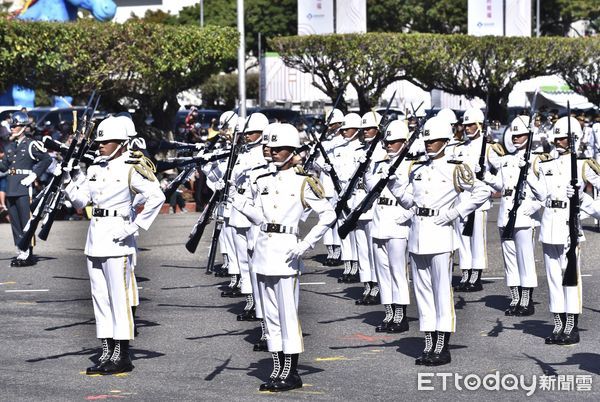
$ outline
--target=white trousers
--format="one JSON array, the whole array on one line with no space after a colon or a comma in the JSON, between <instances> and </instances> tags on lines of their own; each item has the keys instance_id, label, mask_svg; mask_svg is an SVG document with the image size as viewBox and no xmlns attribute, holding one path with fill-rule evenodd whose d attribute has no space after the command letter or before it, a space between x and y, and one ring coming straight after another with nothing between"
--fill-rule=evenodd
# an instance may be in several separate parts
<instances>
[{"instance_id":1,"label":"white trousers","mask_svg":"<svg viewBox=\"0 0 600 402\"><path fill-rule=\"evenodd\" d=\"M223 237L225 247L225 251L221 253L227 254L229 262L228 267L228 273L231 275L240 274L240 270L239 265L235 251L235 228L232 227L226 224L224 224L222 228L221 233Z\"/></svg>"},{"instance_id":2,"label":"white trousers","mask_svg":"<svg viewBox=\"0 0 600 402\"><path fill-rule=\"evenodd\" d=\"M247 236L248 228L233 228L233 235L235 259L239 268L239 272L241 276L241 290L242 294L252 294L252 286L250 277L250 273L248 253L248 241Z\"/></svg>"},{"instance_id":3,"label":"white trousers","mask_svg":"<svg viewBox=\"0 0 600 402\"><path fill-rule=\"evenodd\" d=\"M452 288L452 263L451 252L446 253L422 255L410 253L415 296L419 313L420 331L427 332L439 331L444 332L455 332L455 315Z\"/></svg>"},{"instance_id":4,"label":"white trousers","mask_svg":"<svg viewBox=\"0 0 600 402\"><path fill-rule=\"evenodd\" d=\"M341 240L337 231L338 230L338 226L337 224L330 228L324 233L323 240L324 245L331 245L340 246L341 244Z\"/></svg>"},{"instance_id":5,"label":"white trousers","mask_svg":"<svg viewBox=\"0 0 600 402\"><path fill-rule=\"evenodd\" d=\"M252 256L253 250L248 250L248 263L250 271L250 277L252 289L252 293L254 298L255 312L256 317L260 319L264 318L263 313L262 304L262 300L258 285L257 274L254 272L252 264Z\"/></svg>"},{"instance_id":6,"label":"white trousers","mask_svg":"<svg viewBox=\"0 0 600 402\"><path fill-rule=\"evenodd\" d=\"M278 352L282 351L286 354L291 354L302 353L304 349L303 344L302 332L298 315L299 276L268 276L257 274L260 295L261 295L267 342L269 352Z\"/></svg>"},{"instance_id":7,"label":"white trousers","mask_svg":"<svg viewBox=\"0 0 600 402\"><path fill-rule=\"evenodd\" d=\"M357 256L359 264L359 276L361 282L377 282L373 252L373 246L371 234L372 221L358 221L357 227L355 231L355 236L357 251Z\"/></svg>"},{"instance_id":8,"label":"white trousers","mask_svg":"<svg viewBox=\"0 0 600 402\"><path fill-rule=\"evenodd\" d=\"M578 274L578 286L568 287L562 286L563 275L567 265L566 250L565 245L558 245L542 243L544 258L549 290L549 310L553 313L558 313L581 314L582 310L582 287L580 271L580 248L577 249Z\"/></svg>"},{"instance_id":9,"label":"white trousers","mask_svg":"<svg viewBox=\"0 0 600 402\"><path fill-rule=\"evenodd\" d=\"M87 261L88 275L89 273L96 328L97 338L112 338L116 340L134 340L133 321L129 288L131 281L131 256L111 257L88 257Z\"/></svg>"},{"instance_id":10,"label":"white trousers","mask_svg":"<svg viewBox=\"0 0 600 402\"><path fill-rule=\"evenodd\" d=\"M527 288L534 288L538 286L538 283L535 264L534 247L534 228L515 228L514 233L514 240L507 240L501 241L506 277L506 282L509 287L519 286ZM500 235L504 228L499 228Z\"/></svg>"},{"instance_id":11,"label":"white trousers","mask_svg":"<svg viewBox=\"0 0 600 402\"><path fill-rule=\"evenodd\" d=\"M454 226L456 233L456 238L458 239L459 265L461 270L475 269L479 270L483 270L487 268L487 248L486 250L487 238L486 228L487 222L487 211L476 210L474 213L475 216L472 236L463 236L462 233L468 218L456 220Z\"/></svg>"},{"instance_id":12,"label":"white trousers","mask_svg":"<svg viewBox=\"0 0 600 402\"><path fill-rule=\"evenodd\" d=\"M358 254L356 240L356 231L354 230L349 233L345 239L341 239L341 261L358 261Z\"/></svg>"},{"instance_id":13,"label":"white trousers","mask_svg":"<svg viewBox=\"0 0 600 402\"><path fill-rule=\"evenodd\" d=\"M380 289L381 304L395 304L406 305L410 304L409 288L407 266L407 239L373 239L374 254L376 273Z\"/></svg>"}]
</instances>

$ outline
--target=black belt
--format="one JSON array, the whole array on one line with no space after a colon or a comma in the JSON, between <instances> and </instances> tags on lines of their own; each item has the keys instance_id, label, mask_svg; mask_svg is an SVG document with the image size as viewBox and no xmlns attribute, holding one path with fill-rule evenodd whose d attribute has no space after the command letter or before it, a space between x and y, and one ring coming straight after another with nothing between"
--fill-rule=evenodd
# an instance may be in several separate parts
<instances>
[{"instance_id":1,"label":"black belt","mask_svg":"<svg viewBox=\"0 0 600 402\"><path fill-rule=\"evenodd\" d=\"M395 206L399 205L399 202L385 197L380 197L378 200L378 204L381 205L392 206L397 205Z\"/></svg>"},{"instance_id":2,"label":"black belt","mask_svg":"<svg viewBox=\"0 0 600 402\"><path fill-rule=\"evenodd\" d=\"M92 211L92 216L95 217L116 217L121 215L115 210L110 210L98 208L93 208Z\"/></svg>"},{"instance_id":3,"label":"black belt","mask_svg":"<svg viewBox=\"0 0 600 402\"><path fill-rule=\"evenodd\" d=\"M245 189L243 188L238 188L237 191L238 194L243 194L245 193Z\"/></svg>"},{"instance_id":4,"label":"black belt","mask_svg":"<svg viewBox=\"0 0 600 402\"><path fill-rule=\"evenodd\" d=\"M295 234L299 233L296 227L286 226L280 224L274 223L267 223L261 225L261 229L263 232L270 233L294 234Z\"/></svg>"},{"instance_id":5,"label":"black belt","mask_svg":"<svg viewBox=\"0 0 600 402\"><path fill-rule=\"evenodd\" d=\"M32 170L24 169L20 169L10 168L9 171L9 175L28 175L32 173L34 172Z\"/></svg>"},{"instance_id":6,"label":"black belt","mask_svg":"<svg viewBox=\"0 0 600 402\"><path fill-rule=\"evenodd\" d=\"M432 209L428 208L417 207L416 215L419 216L421 216L430 217L439 215L439 211L437 210Z\"/></svg>"},{"instance_id":7,"label":"black belt","mask_svg":"<svg viewBox=\"0 0 600 402\"><path fill-rule=\"evenodd\" d=\"M558 200L548 200L546 204L547 207L557 209L563 209L567 208L568 204L567 202Z\"/></svg>"},{"instance_id":8,"label":"black belt","mask_svg":"<svg viewBox=\"0 0 600 402\"><path fill-rule=\"evenodd\" d=\"M504 194L502 194L506 197L509 197L513 195L514 190L512 189L506 189L505 191L504 189Z\"/></svg>"}]
</instances>

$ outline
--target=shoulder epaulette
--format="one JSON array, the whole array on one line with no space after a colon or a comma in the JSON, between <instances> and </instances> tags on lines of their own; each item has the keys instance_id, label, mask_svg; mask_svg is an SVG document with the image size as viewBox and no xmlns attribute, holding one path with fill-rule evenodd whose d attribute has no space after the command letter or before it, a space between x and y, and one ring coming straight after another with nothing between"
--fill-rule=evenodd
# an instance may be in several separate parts
<instances>
[{"instance_id":1,"label":"shoulder epaulette","mask_svg":"<svg viewBox=\"0 0 600 402\"><path fill-rule=\"evenodd\" d=\"M506 151L504 147L500 144L498 143L494 143L490 145L489 149L493 150L498 156L502 156L501 157L506 155Z\"/></svg>"},{"instance_id":2,"label":"shoulder epaulette","mask_svg":"<svg viewBox=\"0 0 600 402\"><path fill-rule=\"evenodd\" d=\"M584 163L584 167L586 165L590 167L597 175L600 175L600 165L596 160L588 157Z\"/></svg>"},{"instance_id":3,"label":"shoulder epaulette","mask_svg":"<svg viewBox=\"0 0 600 402\"><path fill-rule=\"evenodd\" d=\"M265 164L262 164L264 165L260 165L252 168L251 171L259 170L260 169L265 168L269 165Z\"/></svg>"},{"instance_id":4,"label":"shoulder epaulette","mask_svg":"<svg viewBox=\"0 0 600 402\"><path fill-rule=\"evenodd\" d=\"M259 179L264 177L271 176L275 173L269 171L264 173L260 175L259 175L255 178L255 182Z\"/></svg>"},{"instance_id":5,"label":"shoulder epaulette","mask_svg":"<svg viewBox=\"0 0 600 402\"><path fill-rule=\"evenodd\" d=\"M302 165L297 165L293 167L294 171L297 175L308 176L310 176L310 174L305 171Z\"/></svg>"},{"instance_id":6,"label":"shoulder epaulette","mask_svg":"<svg viewBox=\"0 0 600 402\"><path fill-rule=\"evenodd\" d=\"M463 163L463 161L461 160L454 159L450 159L446 162L451 164L462 165Z\"/></svg>"},{"instance_id":7,"label":"shoulder epaulette","mask_svg":"<svg viewBox=\"0 0 600 402\"><path fill-rule=\"evenodd\" d=\"M539 154L538 159L539 157L540 162L543 163L548 162L554 160L554 159L551 154L547 153L541 153L543 154Z\"/></svg>"},{"instance_id":8,"label":"shoulder epaulette","mask_svg":"<svg viewBox=\"0 0 600 402\"><path fill-rule=\"evenodd\" d=\"M458 163L454 170L453 178L455 188L457 192L461 192L464 190L460 184L460 180L461 181L471 186L475 183L475 176L469 166L465 164Z\"/></svg>"}]
</instances>

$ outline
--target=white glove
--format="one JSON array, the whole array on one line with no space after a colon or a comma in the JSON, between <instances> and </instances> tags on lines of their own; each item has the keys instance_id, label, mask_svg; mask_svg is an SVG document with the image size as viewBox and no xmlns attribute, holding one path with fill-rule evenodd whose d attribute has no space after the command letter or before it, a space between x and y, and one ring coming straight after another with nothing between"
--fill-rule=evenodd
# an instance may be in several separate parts
<instances>
[{"instance_id":1,"label":"white glove","mask_svg":"<svg viewBox=\"0 0 600 402\"><path fill-rule=\"evenodd\" d=\"M359 157L357 159L358 162L361 163L365 162L366 161L366 157L365 153L361 153Z\"/></svg>"},{"instance_id":2,"label":"white glove","mask_svg":"<svg viewBox=\"0 0 600 402\"><path fill-rule=\"evenodd\" d=\"M324 171L329 172L331 171L332 167L329 163L324 163L322 167Z\"/></svg>"},{"instance_id":3,"label":"white glove","mask_svg":"<svg viewBox=\"0 0 600 402\"><path fill-rule=\"evenodd\" d=\"M494 178L496 178L490 172L486 170L482 179L483 182L487 184L490 184L494 182Z\"/></svg>"},{"instance_id":4,"label":"white glove","mask_svg":"<svg viewBox=\"0 0 600 402\"><path fill-rule=\"evenodd\" d=\"M195 143L194 145L196 149L196 150L200 150L204 149L204 144L202 143Z\"/></svg>"},{"instance_id":5,"label":"white glove","mask_svg":"<svg viewBox=\"0 0 600 402\"><path fill-rule=\"evenodd\" d=\"M27 187L29 186L36 180L37 176L35 173L30 173L27 177L23 178L20 182L20 184Z\"/></svg>"},{"instance_id":6,"label":"white glove","mask_svg":"<svg viewBox=\"0 0 600 402\"><path fill-rule=\"evenodd\" d=\"M61 179L62 183L67 184L71 181L71 176L69 172L68 167L64 169L62 167L59 163L54 169L53 171L53 175L57 177L61 176L62 175Z\"/></svg>"},{"instance_id":7,"label":"white glove","mask_svg":"<svg viewBox=\"0 0 600 402\"><path fill-rule=\"evenodd\" d=\"M301 258L304 253L310 248L310 246L307 242L303 241L300 241L300 242L286 253L287 257L286 262L288 262Z\"/></svg>"},{"instance_id":8,"label":"white glove","mask_svg":"<svg viewBox=\"0 0 600 402\"><path fill-rule=\"evenodd\" d=\"M381 178L387 178L389 174L389 166L388 164L384 164L380 167L379 172L379 174Z\"/></svg>"},{"instance_id":9,"label":"white glove","mask_svg":"<svg viewBox=\"0 0 600 402\"><path fill-rule=\"evenodd\" d=\"M224 180L220 179L216 182L215 183L215 190L220 190L224 189L225 185L225 184Z\"/></svg>"},{"instance_id":10,"label":"white glove","mask_svg":"<svg viewBox=\"0 0 600 402\"><path fill-rule=\"evenodd\" d=\"M138 225L132 222L127 224L126 223L125 227L118 230L114 232L112 236L114 242L122 242L124 241L130 236L137 234L139 227Z\"/></svg>"},{"instance_id":11,"label":"white glove","mask_svg":"<svg viewBox=\"0 0 600 402\"><path fill-rule=\"evenodd\" d=\"M569 183L566 188L566 194L568 198L572 198L573 197L575 193L575 189L572 184Z\"/></svg>"},{"instance_id":12,"label":"white glove","mask_svg":"<svg viewBox=\"0 0 600 402\"><path fill-rule=\"evenodd\" d=\"M441 212L438 216L434 218L434 223L438 225L445 225L449 224L459 217L459 213L457 209L456 208L452 208L445 211Z\"/></svg>"},{"instance_id":13,"label":"white glove","mask_svg":"<svg viewBox=\"0 0 600 402\"><path fill-rule=\"evenodd\" d=\"M477 174L481 172L482 171L481 167L478 162L476 165L475 163L474 172ZM484 175L486 171L487 171L484 167Z\"/></svg>"},{"instance_id":14,"label":"white glove","mask_svg":"<svg viewBox=\"0 0 600 402\"><path fill-rule=\"evenodd\" d=\"M526 162L524 158L523 157L519 157L518 164L519 168L524 167L526 164Z\"/></svg>"}]
</instances>

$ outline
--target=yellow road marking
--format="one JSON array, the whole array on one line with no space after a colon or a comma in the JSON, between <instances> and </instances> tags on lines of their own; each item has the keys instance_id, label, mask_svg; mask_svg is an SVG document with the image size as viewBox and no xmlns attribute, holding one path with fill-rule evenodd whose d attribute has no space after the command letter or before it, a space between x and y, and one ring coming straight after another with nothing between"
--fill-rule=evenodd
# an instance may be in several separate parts
<instances>
[{"instance_id":1,"label":"yellow road marking","mask_svg":"<svg viewBox=\"0 0 600 402\"><path fill-rule=\"evenodd\" d=\"M314 360L318 362L321 361L340 361L349 360L349 359L343 356L336 356L332 357L318 357Z\"/></svg>"},{"instance_id":2,"label":"yellow road marking","mask_svg":"<svg viewBox=\"0 0 600 402\"><path fill-rule=\"evenodd\" d=\"M1 285L16 284L16 282L14 281L10 281L6 282L0 282L0 286Z\"/></svg>"}]
</instances>

